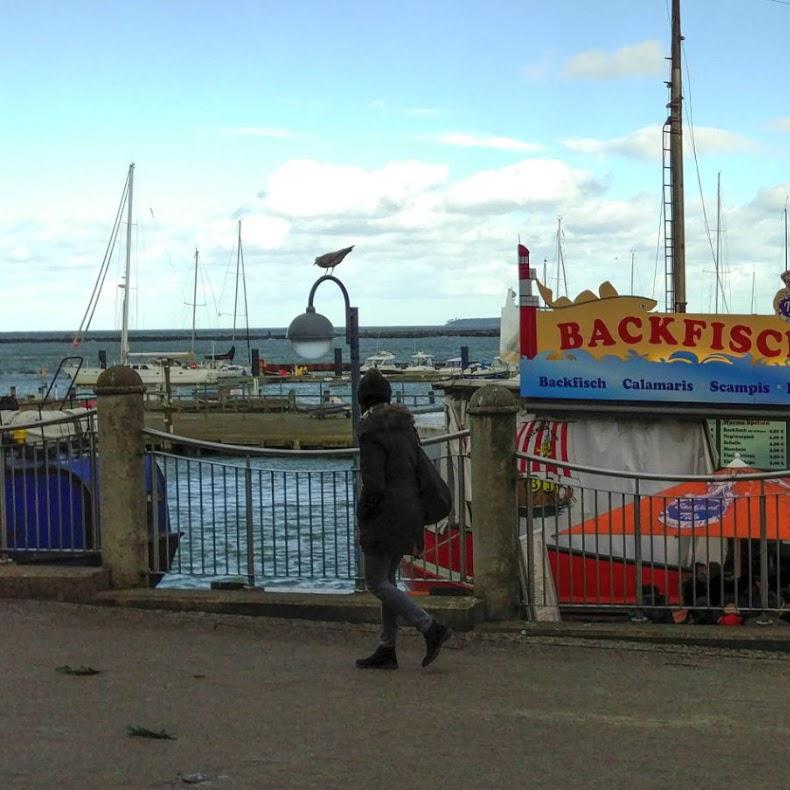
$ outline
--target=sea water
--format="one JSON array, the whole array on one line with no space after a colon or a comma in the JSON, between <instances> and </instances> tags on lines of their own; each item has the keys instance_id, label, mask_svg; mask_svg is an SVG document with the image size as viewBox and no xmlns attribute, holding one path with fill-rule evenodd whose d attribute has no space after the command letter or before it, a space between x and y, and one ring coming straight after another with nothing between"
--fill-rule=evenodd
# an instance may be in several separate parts
<instances>
[{"instance_id":1,"label":"sea water","mask_svg":"<svg viewBox=\"0 0 790 790\"><path fill-rule=\"evenodd\" d=\"M88 338L74 349L64 332L62 339L52 340L56 333L22 332L0 333L0 395L6 394L11 386L16 386L18 395L33 394L50 385L60 362L67 356L81 356L86 366L97 366L99 350L107 351L108 366L117 363L120 350L120 332L101 332L101 340ZM364 332L376 336L360 338L360 355L362 364L366 357L382 351L394 353L396 362L410 363L412 355L420 351L434 356L437 363L460 356L462 346L468 346L470 361L490 362L498 353L498 337L430 336L431 327L406 327L368 328ZM147 353L185 351L192 350L191 340L185 338L185 330L148 330L131 333L130 345L133 352ZM285 329L251 329L255 338L250 341L250 347L258 350L260 358L271 364L293 365L304 361L296 356L287 340L267 335L284 335ZM236 363L248 364L247 342L242 335L234 341L206 339L206 335L230 334L230 330L217 330L210 333L205 331L197 333L194 351L198 359L229 351L231 344L236 346ZM52 390L62 396L68 387L68 380L61 374L54 383ZM333 345L342 350L344 363L349 361L349 348L340 334ZM325 356L312 362L330 363L334 361L334 350ZM401 337L403 332L412 332L420 337ZM387 337L394 332L400 336Z\"/></svg>"}]
</instances>

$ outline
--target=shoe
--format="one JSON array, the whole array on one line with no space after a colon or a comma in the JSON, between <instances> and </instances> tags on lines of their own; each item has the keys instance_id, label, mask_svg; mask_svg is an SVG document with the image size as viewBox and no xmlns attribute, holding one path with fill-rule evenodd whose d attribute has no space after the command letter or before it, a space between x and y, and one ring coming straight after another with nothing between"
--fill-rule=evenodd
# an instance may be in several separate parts
<instances>
[{"instance_id":1,"label":"shoe","mask_svg":"<svg viewBox=\"0 0 790 790\"><path fill-rule=\"evenodd\" d=\"M356 666L361 669L377 669L396 670L398 666L395 647L378 646L373 654L365 658L356 660Z\"/></svg>"},{"instance_id":2,"label":"shoe","mask_svg":"<svg viewBox=\"0 0 790 790\"><path fill-rule=\"evenodd\" d=\"M424 634L426 645L426 653L422 661L422 667L426 667L435 660L439 653L443 644L452 636L452 632L450 628L436 621L435 620Z\"/></svg>"}]
</instances>

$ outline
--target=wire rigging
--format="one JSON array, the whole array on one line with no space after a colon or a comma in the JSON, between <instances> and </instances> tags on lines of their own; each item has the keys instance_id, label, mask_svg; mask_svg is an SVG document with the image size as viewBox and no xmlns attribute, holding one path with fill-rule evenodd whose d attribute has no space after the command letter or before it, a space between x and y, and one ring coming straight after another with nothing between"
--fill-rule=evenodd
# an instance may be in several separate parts
<instances>
[{"instance_id":1,"label":"wire rigging","mask_svg":"<svg viewBox=\"0 0 790 790\"><path fill-rule=\"evenodd\" d=\"M89 301L82 319L71 344L76 348L80 345L89 328L97 307L99 299L107 274L121 224L122 213L127 199L129 184L128 174L116 214L110 237Z\"/></svg>"}]
</instances>

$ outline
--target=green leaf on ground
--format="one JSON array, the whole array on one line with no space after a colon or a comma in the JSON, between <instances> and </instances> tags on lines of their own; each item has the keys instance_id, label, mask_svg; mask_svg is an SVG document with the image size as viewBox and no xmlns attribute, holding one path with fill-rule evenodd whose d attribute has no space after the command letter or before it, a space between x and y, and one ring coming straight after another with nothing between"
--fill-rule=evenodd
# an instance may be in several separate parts
<instances>
[{"instance_id":1,"label":"green leaf on ground","mask_svg":"<svg viewBox=\"0 0 790 790\"><path fill-rule=\"evenodd\" d=\"M129 725L127 728L127 734L132 737L138 737L156 739L176 740L175 736L168 734L165 729L158 731L154 731L138 725Z\"/></svg>"},{"instance_id":2,"label":"green leaf on ground","mask_svg":"<svg viewBox=\"0 0 790 790\"><path fill-rule=\"evenodd\" d=\"M63 674L81 676L87 676L99 674L101 671L89 666L72 667L68 665L65 665L54 668L56 672Z\"/></svg>"}]
</instances>

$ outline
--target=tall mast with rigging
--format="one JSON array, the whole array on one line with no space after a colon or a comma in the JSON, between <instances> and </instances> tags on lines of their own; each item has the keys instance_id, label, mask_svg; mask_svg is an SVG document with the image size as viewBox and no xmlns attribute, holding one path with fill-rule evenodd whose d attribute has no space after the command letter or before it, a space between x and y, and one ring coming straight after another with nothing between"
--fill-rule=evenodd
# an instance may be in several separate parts
<instances>
[{"instance_id":1,"label":"tall mast with rigging","mask_svg":"<svg viewBox=\"0 0 790 790\"><path fill-rule=\"evenodd\" d=\"M194 274L193 291L192 314L191 350L193 357L195 353L196 331L197 282L198 280L198 267L199 253L196 247L195 254L195 261Z\"/></svg>"},{"instance_id":2,"label":"tall mast with rigging","mask_svg":"<svg viewBox=\"0 0 790 790\"><path fill-rule=\"evenodd\" d=\"M721 231L720 225L721 211L721 192L720 188L721 184L721 172L719 171L717 178L717 215L716 238L715 278L715 309L714 311L717 315L719 311L719 293L721 280L720 259L720 253L721 245L720 241Z\"/></svg>"},{"instance_id":3,"label":"tall mast with rigging","mask_svg":"<svg viewBox=\"0 0 790 790\"><path fill-rule=\"evenodd\" d=\"M564 286L565 296L567 297L568 294L567 279L565 266L564 253L562 245L562 217L558 217L558 221L556 237L557 241L557 253L556 292L558 296L560 293L561 279Z\"/></svg>"},{"instance_id":4,"label":"tall mast with rigging","mask_svg":"<svg viewBox=\"0 0 790 790\"><path fill-rule=\"evenodd\" d=\"M131 163L129 167L128 178L127 203L127 222L125 268L123 288L124 290L122 306L122 325L120 359L120 365L128 365L129 355L129 341L128 337L131 255L132 219L133 191L133 184L135 163Z\"/></svg>"},{"instance_id":5,"label":"tall mast with rigging","mask_svg":"<svg viewBox=\"0 0 790 790\"><path fill-rule=\"evenodd\" d=\"M233 328L232 339L235 342L238 304L238 290L240 269L242 256L241 237L241 220L238 220L238 227L237 254L235 283L234 300Z\"/></svg>"},{"instance_id":6,"label":"tall mast with rigging","mask_svg":"<svg viewBox=\"0 0 790 790\"><path fill-rule=\"evenodd\" d=\"M243 292L245 323L245 333L249 365L252 364L251 344L249 328L248 307L246 283L246 278L242 245L241 228L242 222L238 219L237 258L234 303L233 334L233 341L235 341L237 324L238 302L239 278L241 276Z\"/></svg>"},{"instance_id":7,"label":"tall mast with rigging","mask_svg":"<svg viewBox=\"0 0 790 790\"><path fill-rule=\"evenodd\" d=\"M682 40L680 18L680 0L672 0L672 21L671 72L669 114L671 184L672 238L672 260L671 278L673 298L672 311L681 313L686 312L685 253L683 152L682 105L681 44Z\"/></svg>"}]
</instances>

